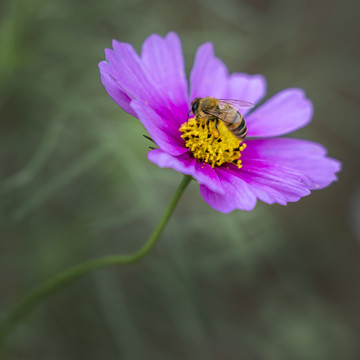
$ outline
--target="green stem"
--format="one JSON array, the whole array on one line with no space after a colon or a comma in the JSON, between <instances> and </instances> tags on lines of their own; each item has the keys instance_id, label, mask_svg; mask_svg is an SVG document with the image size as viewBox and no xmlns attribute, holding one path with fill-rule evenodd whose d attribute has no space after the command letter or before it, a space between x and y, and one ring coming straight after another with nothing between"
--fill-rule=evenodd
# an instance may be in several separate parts
<instances>
[{"instance_id":1,"label":"green stem","mask_svg":"<svg viewBox=\"0 0 360 360\"><path fill-rule=\"evenodd\" d=\"M0 345L21 320L22 320L50 295L71 282L95 270L116 265L125 265L135 263L145 257L156 244L160 236L179 200L183 192L191 180L191 176L185 175L177 190L173 196L163 216L152 234L146 243L136 253L129 255L120 255L103 257L81 264L63 272L48 280L36 288L20 301L16 305L7 315L4 320L0 323Z\"/></svg>"}]
</instances>

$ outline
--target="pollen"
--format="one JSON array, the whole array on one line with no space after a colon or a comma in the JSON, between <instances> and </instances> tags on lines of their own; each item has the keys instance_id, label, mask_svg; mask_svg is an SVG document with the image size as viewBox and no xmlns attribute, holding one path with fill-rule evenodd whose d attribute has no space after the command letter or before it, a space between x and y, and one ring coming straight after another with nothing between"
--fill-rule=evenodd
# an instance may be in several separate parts
<instances>
[{"instance_id":1,"label":"pollen","mask_svg":"<svg viewBox=\"0 0 360 360\"><path fill-rule=\"evenodd\" d=\"M246 147L247 144L243 143L230 132L223 122L219 121L216 130L215 121L211 120L207 126L206 119L205 119L199 117L190 119L179 128L182 133L181 137L185 140L185 145L196 159L208 163L213 167L222 165L225 163L234 163L238 168L242 168L241 153Z\"/></svg>"}]
</instances>

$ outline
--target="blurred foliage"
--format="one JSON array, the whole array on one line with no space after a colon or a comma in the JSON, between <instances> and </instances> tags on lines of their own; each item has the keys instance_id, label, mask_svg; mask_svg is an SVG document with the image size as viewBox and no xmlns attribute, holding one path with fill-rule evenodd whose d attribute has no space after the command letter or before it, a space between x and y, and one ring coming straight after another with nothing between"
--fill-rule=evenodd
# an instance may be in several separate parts
<instances>
[{"instance_id":1,"label":"blurred foliage","mask_svg":"<svg viewBox=\"0 0 360 360\"><path fill-rule=\"evenodd\" d=\"M153 359L348 360L360 358L359 340L360 260L356 235L359 219L359 167L359 71L358 24L359 2L334 0L324 1L247 0L143 1L120 0L86 1L5 0L0 3L0 151L1 236L0 249L1 313L32 287L63 269L96 256L134 251L143 243L160 217L181 176L171 170L160 169L146 160L148 141L141 136L145 131L137 120L122 112L106 93L100 82L97 63L104 58L103 49L111 46L111 38L132 43L139 50L144 39L154 31L162 35L173 29L181 35L188 72L196 49L204 41L213 41L218 56L226 62L230 70L264 74L268 81L268 95L287 87L303 87L313 101L316 109L313 123L297 135L324 143L331 155L342 160L344 168L338 183L286 207L258 204L253 212L236 212L226 215L215 212L202 200L195 182L187 191L154 252L140 264L132 267L103 270L79 280L54 296L17 329L3 351L1 359Z\"/></svg>"}]
</instances>

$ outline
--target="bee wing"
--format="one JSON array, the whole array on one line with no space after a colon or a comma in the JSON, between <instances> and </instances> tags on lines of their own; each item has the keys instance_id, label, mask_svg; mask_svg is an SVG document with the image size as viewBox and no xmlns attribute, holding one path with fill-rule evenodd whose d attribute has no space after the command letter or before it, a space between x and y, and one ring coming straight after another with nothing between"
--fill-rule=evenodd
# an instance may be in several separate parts
<instances>
[{"instance_id":1,"label":"bee wing","mask_svg":"<svg viewBox=\"0 0 360 360\"><path fill-rule=\"evenodd\" d=\"M213 116L225 122L229 122L227 117L228 115L232 116L233 119L234 115L234 108L232 107L230 108L212 109L206 109L204 112L209 115Z\"/></svg>"},{"instance_id":2,"label":"bee wing","mask_svg":"<svg viewBox=\"0 0 360 360\"><path fill-rule=\"evenodd\" d=\"M252 103L247 101L230 99L219 99L219 100L222 106L223 105L227 104L234 107L238 109L246 109L253 108L255 105Z\"/></svg>"}]
</instances>

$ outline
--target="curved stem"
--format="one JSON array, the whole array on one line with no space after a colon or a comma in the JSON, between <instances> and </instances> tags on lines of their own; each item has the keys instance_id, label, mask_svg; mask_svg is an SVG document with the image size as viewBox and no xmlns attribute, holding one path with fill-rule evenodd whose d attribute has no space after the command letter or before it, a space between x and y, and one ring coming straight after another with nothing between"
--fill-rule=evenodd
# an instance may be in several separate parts
<instances>
[{"instance_id":1,"label":"curved stem","mask_svg":"<svg viewBox=\"0 0 360 360\"><path fill-rule=\"evenodd\" d=\"M136 253L129 255L119 255L103 257L83 263L67 270L46 281L31 292L20 301L15 306L7 315L4 320L0 323L0 345L21 320L22 320L50 295L71 282L95 270L115 265L125 265L135 263L145 257L155 245L174 210L183 192L191 180L191 176L185 175L177 190L173 196L163 216L152 234L146 243Z\"/></svg>"}]
</instances>

